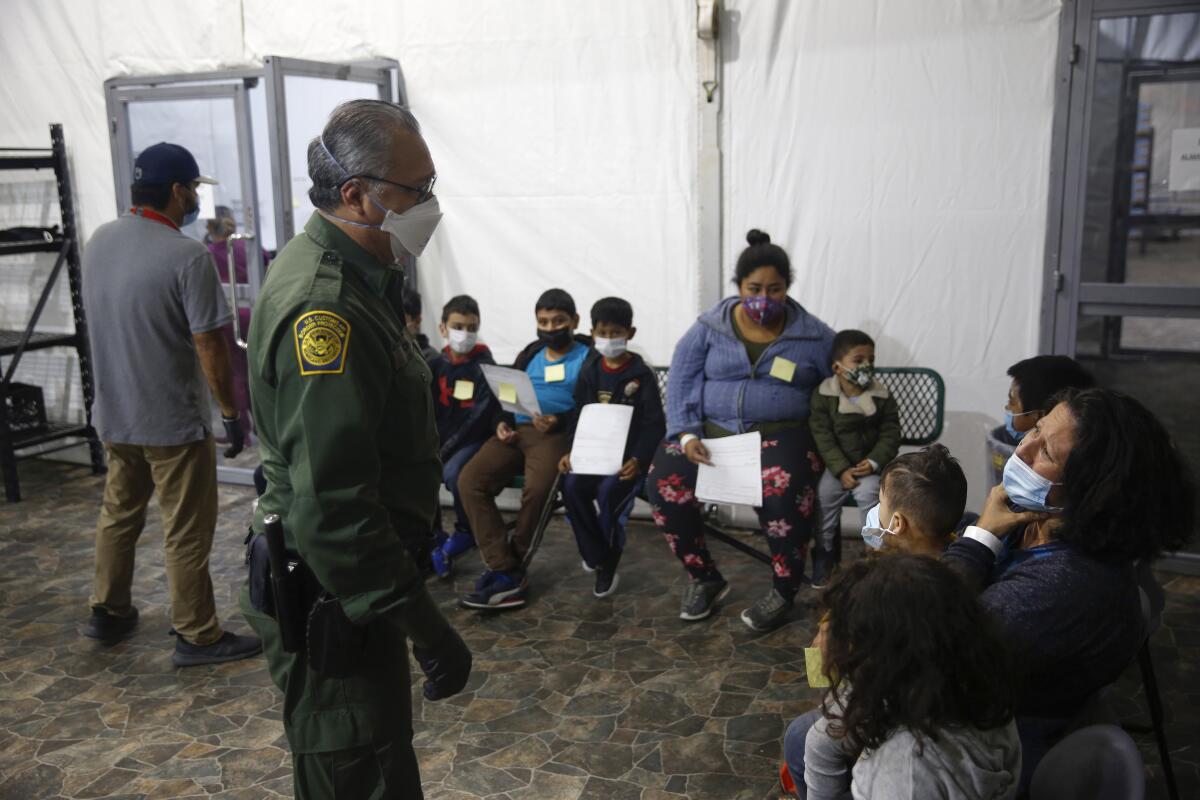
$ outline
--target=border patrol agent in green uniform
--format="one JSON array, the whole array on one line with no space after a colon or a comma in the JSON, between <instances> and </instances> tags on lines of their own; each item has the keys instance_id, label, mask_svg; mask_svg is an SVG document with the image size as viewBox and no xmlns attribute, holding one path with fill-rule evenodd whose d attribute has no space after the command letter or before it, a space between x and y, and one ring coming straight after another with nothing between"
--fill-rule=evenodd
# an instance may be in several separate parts
<instances>
[{"instance_id":1,"label":"border patrol agent in green uniform","mask_svg":"<svg viewBox=\"0 0 1200 800\"><path fill-rule=\"evenodd\" d=\"M441 475L428 369L403 321L384 294L401 277L395 262L405 254L419 255L441 216L432 193L434 168L414 118L395 104L359 100L340 105L309 149L310 196L318 210L274 260L255 308L250 331L251 394L267 485L252 526L261 535L266 514L281 517L288 551L303 563L288 579L305 572L345 625L329 640L317 633L314 593L291 607L307 624L306 642L294 652L286 652L271 603L291 601L277 596L265 602L251 546L251 578L241 592L240 607L264 643L272 678L284 693L283 722L292 753L297 798L422 798L412 739L408 638L426 675L424 696L432 701L461 691L470 673L471 653L431 599L403 538L429 535Z\"/></svg>"}]
</instances>

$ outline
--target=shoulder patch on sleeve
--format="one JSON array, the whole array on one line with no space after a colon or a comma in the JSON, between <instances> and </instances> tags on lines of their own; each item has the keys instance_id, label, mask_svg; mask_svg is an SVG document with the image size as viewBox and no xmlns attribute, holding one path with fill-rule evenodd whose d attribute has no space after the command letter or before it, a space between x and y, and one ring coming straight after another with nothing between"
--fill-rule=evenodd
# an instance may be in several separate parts
<instances>
[{"instance_id":1,"label":"shoulder patch on sleeve","mask_svg":"<svg viewBox=\"0 0 1200 800\"><path fill-rule=\"evenodd\" d=\"M343 317L331 311L317 310L308 312L299 317L294 324L294 337L301 375L340 374L344 372L348 350L351 326Z\"/></svg>"}]
</instances>

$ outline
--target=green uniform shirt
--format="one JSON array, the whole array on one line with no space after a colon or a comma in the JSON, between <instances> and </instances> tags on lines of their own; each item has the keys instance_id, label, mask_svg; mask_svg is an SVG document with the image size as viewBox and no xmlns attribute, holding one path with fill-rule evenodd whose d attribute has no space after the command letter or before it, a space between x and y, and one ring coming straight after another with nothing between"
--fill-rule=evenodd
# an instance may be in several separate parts
<instances>
[{"instance_id":1,"label":"green uniform shirt","mask_svg":"<svg viewBox=\"0 0 1200 800\"><path fill-rule=\"evenodd\" d=\"M321 752L411 736L407 637L428 647L444 634L448 625L431 599L402 539L429 535L441 476L428 367L384 292L397 275L315 212L302 233L286 244L272 264L255 307L249 333L249 367L252 404L267 485L253 524L261 532L264 513L281 515L289 548L297 551L326 590L338 597L350 621L367 629L367 647L360 674L345 680L323 679L308 669L306 655L283 653L274 620L251 608L245 587L240 604L252 626L262 636L273 679L285 693L284 724L294 752Z\"/></svg>"}]
</instances>

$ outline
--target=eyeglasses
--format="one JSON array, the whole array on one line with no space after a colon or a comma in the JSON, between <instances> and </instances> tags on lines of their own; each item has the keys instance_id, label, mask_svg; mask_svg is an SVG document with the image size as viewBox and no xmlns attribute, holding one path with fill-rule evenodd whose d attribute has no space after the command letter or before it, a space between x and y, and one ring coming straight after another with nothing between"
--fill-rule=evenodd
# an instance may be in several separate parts
<instances>
[{"instance_id":1,"label":"eyeglasses","mask_svg":"<svg viewBox=\"0 0 1200 800\"><path fill-rule=\"evenodd\" d=\"M415 187L372 175L365 175L355 176L384 183L395 186L406 191L412 192L418 195L417 202L418 205L424 202L432 196L437 177L435 172L421 187Z\"/></svg>"}]
</instances>

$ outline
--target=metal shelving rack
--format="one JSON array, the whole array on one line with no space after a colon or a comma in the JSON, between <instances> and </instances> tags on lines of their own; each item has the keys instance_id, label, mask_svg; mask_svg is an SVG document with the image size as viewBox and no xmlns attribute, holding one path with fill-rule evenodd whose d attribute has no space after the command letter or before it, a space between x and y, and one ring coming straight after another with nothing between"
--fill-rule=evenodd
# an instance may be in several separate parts
<instances>
[{"instance_id":1,"label":"metal shelving rack","mask_svg":"<svg viewBox=\"0 0 1200 800\"><path fill-rule=\"evenodd\" d=\"M0 257L32 252L57 252L58 256L45 285L23 330L0 330L0 361L7 360L0 382L0 465L8 501L15 502L21 499L17 468L18 459L76 446L83 442L88 445L93 472L100 475L105 469L103 449L90 420L94 393L87 326L82 299L80 252L66 151L61 124L51 124L50 129L51 147L47 149L0 148L0 171L52 169L55 173L61 214L62 234L46 241L0 243ZM49 421L46 426L32 430L11 430L7 400L17 367L26 352L57 347L72 347L76 350L85 409L85 424ZM72 301L75 330L74 334L37 332L37 324L64 266L66 267ZM58 444L32 453L18 452L50 443Z\"/></svg>"}]
</instances>

